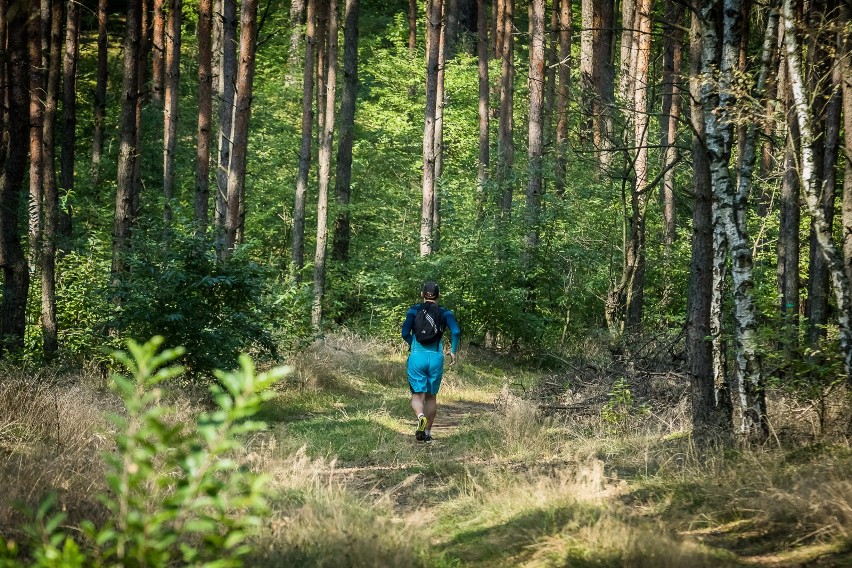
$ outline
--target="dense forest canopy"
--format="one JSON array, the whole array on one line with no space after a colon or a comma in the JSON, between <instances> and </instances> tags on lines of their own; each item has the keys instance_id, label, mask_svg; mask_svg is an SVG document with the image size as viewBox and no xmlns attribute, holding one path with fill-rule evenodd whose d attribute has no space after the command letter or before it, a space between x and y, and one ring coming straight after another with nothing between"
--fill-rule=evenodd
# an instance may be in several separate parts
<instances>
[{"instance_id":1,"label":"dense forest canopy","mask_svg":"<svg viewBox=\"0 0 852 568\"><path fill-rule=\"evenodd\" d=\"M852 298L850 288L852 205L852 74L848 4L831 2L663 1L429 0L426 4L377 1L139 0L87 2L4 0L0 3L3 145L0 193L3 271L2 356L34 361L91 359L103 345L162 333L168 344L187 346L186 364L197 371L233 365L240 350L269 355L296 348L338 326L391 339L397 334L401 311L425 277L438 280L463 326L466 342L499 349L568 351L584 341L601 342L620 353L650 336L667 343L691 382L695 428L733 428L758 439L767 436L765 388L777 383L804 389L842 384L852 367Z\"/></svg>"}]
</instances>

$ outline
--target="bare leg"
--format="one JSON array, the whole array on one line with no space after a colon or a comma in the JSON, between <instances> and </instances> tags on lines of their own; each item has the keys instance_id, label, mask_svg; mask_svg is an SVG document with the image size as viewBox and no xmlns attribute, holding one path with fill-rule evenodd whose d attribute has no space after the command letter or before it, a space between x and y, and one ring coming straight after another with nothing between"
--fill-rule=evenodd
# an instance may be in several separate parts
<instances>
[{"instance_id":1,"label":"bare leg","mask_svg":"<svg viewBox=\"0 0 852 568\"><path fill-rule=\"evenodd\" d=\"M411 401L411 405L413 412L414 410L415 417L419 417L422 413L428 416L426 409L426 393L412 393Z\"/></svg>"},{"instance_id":2,"label":"bare leg","mask_svg":"<svg viewBox=\"0 0 852 568\"><path fill-rule=\"evenodd\" d=\"M437 406L436 395L425 393L425 405L424 403L425 412L424 413L427 419L427 430L431 430L437 411Z\"/></svg>"}]
</instances>

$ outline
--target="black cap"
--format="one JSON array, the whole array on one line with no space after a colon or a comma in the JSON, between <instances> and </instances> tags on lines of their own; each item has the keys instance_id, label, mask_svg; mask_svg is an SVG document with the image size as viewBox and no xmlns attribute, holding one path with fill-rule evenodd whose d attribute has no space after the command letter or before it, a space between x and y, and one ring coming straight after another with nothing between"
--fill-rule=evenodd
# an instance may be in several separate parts
<instances>
[{"instance_id":1,"label":"black cap","mask_svg":"<svg viewBox=\"0 0 852 568\"><path fill-rule=\"evenodd\" d=\"M421 292L425 298L430 299L436 299L439 295L439 288L438 284L432 281L427 281L422 285Z\"/></svg>"}]
</instances>

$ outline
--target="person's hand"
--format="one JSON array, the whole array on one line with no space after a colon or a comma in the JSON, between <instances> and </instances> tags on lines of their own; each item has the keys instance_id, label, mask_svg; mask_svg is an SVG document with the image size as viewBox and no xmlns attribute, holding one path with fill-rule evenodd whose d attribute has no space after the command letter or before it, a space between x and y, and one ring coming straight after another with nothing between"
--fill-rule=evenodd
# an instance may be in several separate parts
<instances>
[{"instance_id":1,"label":"person's hand","mask_svg":"<svg viewBox=\"0 0 852 568\"><path fill-rule=\"evenodd\" d=\"M456 354L451 352L450 355L451 359L450 366L454 366L456 363Z\"/></svg>"}]
</instances>

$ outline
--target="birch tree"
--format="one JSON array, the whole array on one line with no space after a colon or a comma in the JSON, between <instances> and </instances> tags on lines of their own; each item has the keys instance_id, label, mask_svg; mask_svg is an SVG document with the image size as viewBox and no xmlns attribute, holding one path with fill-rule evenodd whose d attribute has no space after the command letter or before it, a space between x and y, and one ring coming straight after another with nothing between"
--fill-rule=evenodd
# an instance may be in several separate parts
<instances>
[{"instance_id":1,"label":"birch tree","mask_svg":"<svg viewBox=\"0 0 852 568\"><path fill-rule=\"evenodd\" d=\"M792 0L783 0L784 41L788 66L790 84L801 137L801 178L805 193L805 200L810 214L817 241L828 266L836 300L840 333L840 346L843 357L847 377L852 381L852 291L844 266L843 259L833 240L831 228L826 219L821 200L820 189L815 182L815 165L813 152L814 134L812 119L805 90L805 82L803 76L798 34Z\"/></svg>"}]
</instances>

